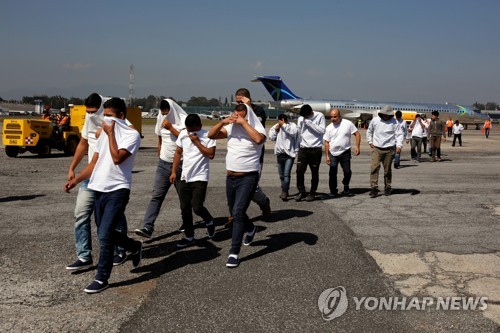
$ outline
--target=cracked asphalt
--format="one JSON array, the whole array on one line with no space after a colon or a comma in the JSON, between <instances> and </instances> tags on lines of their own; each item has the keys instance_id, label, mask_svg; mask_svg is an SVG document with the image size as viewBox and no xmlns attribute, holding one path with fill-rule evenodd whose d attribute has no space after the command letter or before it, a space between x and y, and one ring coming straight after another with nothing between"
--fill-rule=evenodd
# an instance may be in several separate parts
<instances>
[{"instance_id":1,"label":"cracked asphalt","mask_svg":"<svg viewBox=\"0 0 500 333\"><path fill-rule=\"evenodd\" d=\"M402 168L393 171L393 196L368 197L370 154L363 132L362 154L352 159L354 197L331 199L324 194L328 192L328 168L324 163L320 170L320 196L312 203L279 200L280 189L271 142L266 145L265 166L260 184L271 199L273 213L269 221L262 221L258 207L251 203L248 215L256 221L258 231L254 244L241 250L242 264L236 269L227 269L225 265L230 243L230 232L223 227L227 214L224 173L225 142L219 142L215 158L211 163L211 175L206 206L216 218L217 234L213 240L208 239L203 225L197 224L195 246L177 251L175 244L182 236L175 231L181 223L179 203L173 192L168 194L157 222L153 239L144 242L144 260L141 268L133 273L130 261L113 269L109 290L97 295L87 295L82 291L94 277L95 268L76 273L67 272L64 267L75 259L73 239L73 215L76 193L66 194L62 189L71 158L55 153L51 158L41 158L27 153L12 160L0 149L0 276L4 283L0 297L0 332L83 332L90 331L123 332L222 332L283 332L360 332L500 332L500 234L498 220L500 209L499 183L500 139L495 130L487 141L478 131L468 130L463 133L464 147L451 147L448 140L443 146L444 161L440 163L423 162L417 165L409 160L408 146L404 147ZM318 307L318 298L323 291L338 286L346 287L348 297L475 297L486 296L490 301L485 311L445 311L431 310L392 311L357 309L352 301L343 315L331 321L324 321ZM136 161L131 198L126 211L130 230L139 227L149 200L157 159L152 126L144 126L145 138ZM98 242L94 234L94 254L98 253ZM296 184L293 168L291 184Z\"/></svg>"}]
</instances>

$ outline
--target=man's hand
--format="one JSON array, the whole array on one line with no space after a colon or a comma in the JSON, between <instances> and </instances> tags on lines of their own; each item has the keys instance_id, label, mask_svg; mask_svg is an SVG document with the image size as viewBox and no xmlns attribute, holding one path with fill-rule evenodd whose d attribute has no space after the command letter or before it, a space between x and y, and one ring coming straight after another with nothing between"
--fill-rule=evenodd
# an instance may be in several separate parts
<instances>
[{"instance_id":1,"label":"man's hand","mask_svg":"<svg viewBox=\"0 0 500 333\"><path fill-rule=\"evenodd\" d=\"M115 121L113 120L112 119L111 124L108 125L108 123L104 121L102 123L102 128L105 133L109 136L111 136L114 131Z\"/></svg>"},{"instance_id":2,"label":"man's hand","mask_svg":"<svg viewBox=\"0 0 500 333\"><path fill-rule=\"evenodd\" d=\"M172 184L174 183L176 179L176 175L175 173L171 173L170 177L169 178L170 183Z\"/></svg>"},{"instance_id":3,"label":"man's hand","mask_svg":"<svg viewBox=\"0 0 500 333\"><path fill-rule=\"evenodd\" d=\"M200 140L196 133L192 133L190 132L188 133L190 140L191 138L192 143L196 145L196 142L200 142Z\"/></svg>"},{"instance_id":4,"label":"man's hand","mask_svg":"<svg viewBox=\"0 0 500 333\"><path fill-rule=\"evenodd\" d=\"M76 182L74 177L73 179L69 180L64 186L64 190L65 192L70 193L70 190L74 188L75 187L77 183Z\"/></svg>"},{"instance_id":5,"label":"man's hand","mask_svg":"<svg viewBox=\"0 0 500 333\"><path fill-rule=\"evenodd\" d=\"M249 106L251 106L251 102L249 98L243 96L241 100L243 103Z\"/></svg>"},{"instance_id":6,"label":"man's hand","mask_svg":"<svg viewBox=\"0 0 500 333\"><path fill-rule=\"evenodd\" d=\"M372 144L370 144L370 148L374 149L374 145Z\"/></svg>"},{"instance_id":7,"label":"man's hand","mask_svg":"<svg viewBox=\"0 0 500 333\"><path fill-rule=\"evenodd\" d=\"M98 128L95 133L95 138L98 139L101 134L103 129L102 128Z\"/></svg>"},{"instance_id":8,"label":"man's hand","mask_svg":"<svg viewBox=\"0 0 500 333\"><path fill-rule=\"evenodd\" d=\"M233 116L235 117L235 123L240 124L238 125L242 125L248 121L245 118L238 115Z\"/></svg>"},{"instance_id":9,"label":"man's hand","mask_svg":"<svg viewBox=\"0 0 500 333\"><path fill-rule=\"evenodd\" d=\"M166 119L164 120L163 121L161 126L163 126L161 127L168 129L166 130L171 130L169 129L173 126L172 125L169 121L170 120Z\"/></svg>"},{"instance_id":10,"label":"man's hand","mask_svg":"<svg viewBox=\"0 0 500 333\"><path fill-rule=\"evenodd\" d=\"M354 148L355 156L358 156L360 153L360 148L358 147L356 147Z\"/></svg>"},{"instance_id":11,"label":"man's hand","mask_svg":"<svg viewBox=\"0 0 500 333\"><path fill-rule=\"evenodd\" d=\"M74 170L69 170L68 173L67 177L67 181L70 181L75 178L75 175Z\"/></svg>"},{"instance_id":12,"label":"man's hand","mask_svg":"<svg viewBox=\"0 0 500 333\"><path fill-rule=\"evenodd\" d=\"M399 154L401 153L401 147L397 147L396 149L396 153Z\"/></svg>"},{"instance_id":13,"label":"man's hand","mask_svg":"<svg viewBox=\"0 0 500 333\"><path fill-rule=\"evenodd\" d=\"M330 165L330 158L327 154L326 159L326 164L329 165Z\"/></svg>"}]
</instances>

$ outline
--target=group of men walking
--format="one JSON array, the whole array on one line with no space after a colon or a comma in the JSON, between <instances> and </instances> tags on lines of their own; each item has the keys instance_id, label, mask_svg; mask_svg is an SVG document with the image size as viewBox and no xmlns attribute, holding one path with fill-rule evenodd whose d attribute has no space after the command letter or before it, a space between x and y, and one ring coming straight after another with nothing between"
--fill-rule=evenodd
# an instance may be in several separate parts
<instances>
[{"instance_id":1,"label":"group of men walking","mask_svg":"<svg viewBox=\"0 0 500 333\"><path fill-rule=\"evenodd\" d=\"M176 245L181 249L196 242L193 224L193 212L203 219L209 239L213 238L216 231L212 215L204 205L208 186L210 160L214 158L217 140L227 139L226 172L226 192L229 220L232 231L232 239L226 266L232 268L239 266L239 255L242 246L252 243L257 230L246 212L252 200L258 204L264 217L271 215L270 200L258 185L263 164L264 144L267 137L276 142L274 152L276 156L281 186L280 198L284 201L290 198L291 170L297 158L296 183L298 193L294 201L315 201L319 182L319 172L324 146L326 163L329 167L329 184L330 196L354 196L349 186L352 174L350 162L351 158L360 154L361 135L352 122L344 119L337 108L330 111L331 123L326 127L325 115L304 104L301 108L297 124L290 122L285 114L278 115L278 121L266 134L265 125L266 118L265 111L252 103L249 90L241 88L235 94L237 104L232 115L220 121L208 131L203 129L199 115L186 113L175 101L168 99L161 101L155 132L158 137L157 152L158 160L151 199L146 211L142 225L133 231L140 237L152 238L154 225L168 191L173 184L179 198L182 221L179 231L185 235ZM122 99L116 98L107 100L94 92L85 101L87 112L80 142L70 166L64 190L68 192L80 183L75 209L75 243L78 259L66 267L70 271L93 266L90 219L94 212L100 246L100 251L95 280L84 291L88 293L97 293L107 288L113 266L121 265L130 257L135 268L139 267L142 256L142 242L127 236L128 227L124 212L130 195L133 165L140 145L140 135L126 119L126 107ZM378 178L381 165L384 169L384 195L390 195L392 186L392 163L401 150L404 139L408 139L406 125L390 106L384 106L372 120L367 128L366 139L372 150L370 181L370 197L379 196ZM440 138L445 136L444 125L433 112L433 120L428 125L419 115L410 126L413 159L420 160L420 145L428 129L434 157L440 158ZM75 170L88 151L88 165L76 176ZM343 171L342 190L338 189L337 176L339 164ZM310 190L306 191L305 176L308 166L311 172Z\"/></svg>"}]
</instances>

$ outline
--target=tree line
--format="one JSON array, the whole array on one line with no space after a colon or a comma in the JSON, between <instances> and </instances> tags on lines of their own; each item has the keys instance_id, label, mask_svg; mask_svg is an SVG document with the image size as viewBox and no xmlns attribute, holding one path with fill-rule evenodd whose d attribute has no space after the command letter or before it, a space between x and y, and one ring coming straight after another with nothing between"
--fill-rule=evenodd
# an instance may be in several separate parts
<instances>
[{"instance_id":1,"label":"tree line","mask_svg":"<svg viewBox=\"0 0 500 333\"><path fill-rule=\"evenodd\" d=\"M21 100L5 100L0 97L0 102L3 102L19 104L35 104L35 101L41 101L43 105L48 106L54 109L67 108L69 104L78 105L84 105L84 99L76 97L67 98L59 95L53 96L42 95L40 96L23 96ZM180 105L195 106L205 106L214 108L220 106L225 106L229 105L228 98L226 97L223 103L221 99L192 96L188 101L177 100L172 97L168 97ZM159 108L161 100L165 99L165 96L158 96L150 95L144 98L136 98L129 102L129 106L136 107L141 107L144 111L149 112L150 109ZM234 99L233 94L231 96L231 103Z\"/></svg>"}]
</instances>

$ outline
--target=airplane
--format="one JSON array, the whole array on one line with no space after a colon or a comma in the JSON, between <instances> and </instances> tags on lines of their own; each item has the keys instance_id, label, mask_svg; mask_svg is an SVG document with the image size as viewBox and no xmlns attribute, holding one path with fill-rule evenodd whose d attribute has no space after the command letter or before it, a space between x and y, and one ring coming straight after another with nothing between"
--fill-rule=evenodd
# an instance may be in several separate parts
<instances>
[{"instance_id":1,"label":"airplane","mask_svg":"<svg viewBox=\"0 0 500 333\"><path fill-rule=\"evenodd\" d=\"M332 108L338 108L344 118L354 121L360 119L363 121L371 120L381 110L384 105L391 105L395 112L398 110L402 112L404 121L413 121L417 113L426 114L429 118L432 111L438 111L441 118L445 120L451 117L458 120L466 127L467 124L476 125L477 129L489 116L481 113L472 106L464 106L456 104L407 103L401 102L362 101L354 100L319 100L303 99L292 92L285 84L280 76L258 76L251 82L261 82L274 100L269 103L273 106L297 113L304 104L309 104L314 111L321 112L329 118L329 113Z\"/></svg>"}]
</instances>

